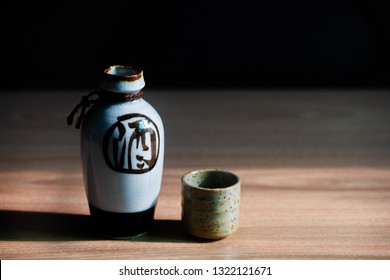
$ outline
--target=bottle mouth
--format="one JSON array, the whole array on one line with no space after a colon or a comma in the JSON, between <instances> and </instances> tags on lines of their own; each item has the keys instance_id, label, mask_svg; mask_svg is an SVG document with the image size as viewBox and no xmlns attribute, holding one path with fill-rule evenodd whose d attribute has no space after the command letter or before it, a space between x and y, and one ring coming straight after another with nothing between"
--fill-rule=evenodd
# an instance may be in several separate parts
<instances>
[{"instance_id":1,"label":"bottle mouth","mask_svg":"<svg viewBox=\"0 0 390 280\"><path fill-rule=\"evenodd\" d=\"M137 80L141 78L144 72L140 69L133 67L129 66L115 65L109 67L104 70L104 73L120 80L124 79L125 80L129 81L133 81Z\"/></svg>"},{"instance_id":2,"label":"bottle mouth","mask_svg":"<svg viewBox=\"0 0 390 280\"><path fill-rule=\"evenodd\" d=\"M130 94L134 94L140 91L145 85L143 74L142 70L136 67L119 65L114 65L105 69L100 79L100 88L105 90L119 93Z\"/></svg>"}]
</instances>

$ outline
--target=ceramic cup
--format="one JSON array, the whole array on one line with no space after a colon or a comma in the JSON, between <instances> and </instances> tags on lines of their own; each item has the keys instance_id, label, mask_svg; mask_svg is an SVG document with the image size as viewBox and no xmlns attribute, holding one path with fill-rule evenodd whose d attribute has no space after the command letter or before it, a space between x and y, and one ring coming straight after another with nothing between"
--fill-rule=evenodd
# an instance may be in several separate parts
<instances>
[{"instance_id":1,"label":"ceramic cup","mask_svg":"<svg viewBox=\"0 0 390 280\"><path fill-rule=\"evenodd\" d=\"M219 239L224 238L237 231L239 226L240 200L240 180L238 176L228 171L207 169L208 170L197 170L189 172L183 175L181 179L182 187L182 224L185 232L196 237L210 239Z\"/></svg>"}]
</instances>

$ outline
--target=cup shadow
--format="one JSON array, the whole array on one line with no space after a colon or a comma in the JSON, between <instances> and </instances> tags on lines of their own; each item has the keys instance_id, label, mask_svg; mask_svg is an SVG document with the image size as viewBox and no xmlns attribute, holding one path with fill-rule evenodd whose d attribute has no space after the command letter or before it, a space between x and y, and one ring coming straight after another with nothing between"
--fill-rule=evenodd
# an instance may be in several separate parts
<instances>
[{"instance_id":1,"label":"cup shadow","mask_svg":"<svg viewBox=\"0 0 390 280\"><path fill-rule=\"evenodd\" d=\"M0 240L17 241L79 241L108 240L109 238L102 235L95 230L89 215L85 215L58 213L20 211L0 210ZM155 220L151 229L148 233L142 236L128 239L120 241L129 242L167 242L190 243L202 243L211 241L199 239L191 236L182 231L180 220Z\"/></svg>"}]
</instances>

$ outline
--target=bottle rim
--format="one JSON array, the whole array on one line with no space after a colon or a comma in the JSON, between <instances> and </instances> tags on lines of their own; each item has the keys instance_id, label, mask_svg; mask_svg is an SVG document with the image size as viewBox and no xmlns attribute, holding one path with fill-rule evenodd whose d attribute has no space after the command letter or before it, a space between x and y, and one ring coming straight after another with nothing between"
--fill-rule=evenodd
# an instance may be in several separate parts
<instances>
[{"instance_id":1,"label":"bottle rim","mask_svg":"<svg viewBox=\"0 0 390 280\"><path fill-rule=\"evenodd\" d=\"M119 80L134 81L140 79L143 75L143 71L140 69L136 67L119 65L113 65L103 70L105 75L108 75L108 77L113 78Z\"/></svg>"},{"instance_id":2,"label":"bottle rim","mask_svg":"<svg viewBox=\"0 0 390 280\"><path fill-rule=\"evenodd\" d=\"M103 89L108 91L127 94L135 94L139 92L145 85L144 79L143 70L137 67L120 65L112 65L105 69L104 69L102 74L100 78L99 86Z\"/></svg>"}]
</instances>

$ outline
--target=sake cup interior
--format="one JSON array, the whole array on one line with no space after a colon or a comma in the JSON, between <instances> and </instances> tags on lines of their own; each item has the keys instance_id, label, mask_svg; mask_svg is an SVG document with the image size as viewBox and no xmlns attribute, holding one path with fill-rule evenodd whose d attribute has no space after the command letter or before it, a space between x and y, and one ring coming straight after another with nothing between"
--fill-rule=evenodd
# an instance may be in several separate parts
<instances>
[{"instance_id":1,"label":"sake cup interior","mask_svg":"<svg viewBox=\"0 0 390 280\"><path fill-rule=\"evenodd\" d=\"M182 182L188 186L191 187L205 189L222 189L230 187L235 185L239 183L239 177L231 172L220 170L198 170L192 171L187 173L182 176Z\"/></svg>"}]
</instances>

